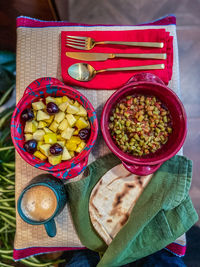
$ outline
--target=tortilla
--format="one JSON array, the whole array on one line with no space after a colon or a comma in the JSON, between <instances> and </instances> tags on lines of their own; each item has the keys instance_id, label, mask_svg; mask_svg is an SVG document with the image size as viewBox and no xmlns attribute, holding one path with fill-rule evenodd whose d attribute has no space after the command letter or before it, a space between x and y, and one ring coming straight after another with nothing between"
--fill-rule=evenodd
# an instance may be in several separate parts
<instances>
[{"instance_id":1,"label":"tortilla","mask_svg":"<svg viewBox=\"0 0 200 267\"><path fill-rule=\"evenodd\" d=\"M103 240L109 245L120 230L127 222L130 214L136 202L142 193L147 184L151 180L152 174L147 176L140 176L130 173L121 163L107 172L99 181L95 186L92 191L90 196L89 205L89 210L90 218L94 228Z\"/></svg>"}]
</instances>

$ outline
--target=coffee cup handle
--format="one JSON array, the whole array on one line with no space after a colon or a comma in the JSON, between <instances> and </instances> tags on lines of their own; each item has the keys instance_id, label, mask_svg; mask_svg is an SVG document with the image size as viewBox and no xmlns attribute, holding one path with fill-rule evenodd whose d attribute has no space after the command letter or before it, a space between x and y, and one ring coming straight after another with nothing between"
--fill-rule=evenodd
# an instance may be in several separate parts
<instances>
[{"instance_id":1,"label":"coffee cup handle","mask_svg":"<svg viewBox=\"0 0 200 267\"><path fill-rule=\"evenodd\" d=\"M46 231L49 237L55 237L56 233L56 225L54 219L51 219L51 220L44 224Z\"/></svg>"},{"instance_id":2,"label":"coffee cup handle","mask_svg":"<svg viewBox=\"0 0 200 267\"><path fill-rule=\"evenodd\" d=\"M154 165L135 165L137 164L131 165L127 163L122 161L123 166L130 172L134 174L143 176L148 175L153 173L160 167L162 163Z\"/></svg>"}]
</instances>

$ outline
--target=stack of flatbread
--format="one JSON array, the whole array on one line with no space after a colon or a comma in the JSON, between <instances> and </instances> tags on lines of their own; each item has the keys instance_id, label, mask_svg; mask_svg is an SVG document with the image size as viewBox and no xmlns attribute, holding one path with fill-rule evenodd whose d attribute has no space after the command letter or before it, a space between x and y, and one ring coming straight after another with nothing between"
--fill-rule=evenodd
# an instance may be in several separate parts
<instances>
[{"instance_id":1,"label":"stack of flatbread","mask_svg":"<svg viewBox=\"0 0 200 267\"><path fill-rule=\"evenodd\" d=\"M128 220L130 214L138 199L141 195L144 189L150 180L151 180L152 174L147 176L138 176L133 174L126 170L122 164L116 166L107 172L99 181L93 189L90 196L89 207L90 218L94 228L104 241L109 245L113 239L120 230L125 224Z\"/></svg>"}]
</instances>

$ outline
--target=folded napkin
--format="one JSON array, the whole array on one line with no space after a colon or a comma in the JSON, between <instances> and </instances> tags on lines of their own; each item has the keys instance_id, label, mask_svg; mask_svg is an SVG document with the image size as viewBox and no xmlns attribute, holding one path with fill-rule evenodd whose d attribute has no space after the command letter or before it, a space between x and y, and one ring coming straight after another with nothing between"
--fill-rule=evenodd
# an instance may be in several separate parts
<instances>
[{"instance_id":1,"label":"folded napkin","mask_svg":"<svg viewBox=\"0 0 200 267\"><path fill-rule=\"evenodd\" d=\"M142 194L135 204L127 222L115 237L108 247L102 239L101 239L92 226L89 215L89 200L92 189L101 178L108 170L117 165L119 161L112 153L97 160L88 166L89 171L89 175L82 180L67 184L67 188L70 208L76 230L81 241L87 248L99 252L102 256L100 261L97 267L104 266L115 267L132 262L136 260L151 254L165 247L184 233L198 220L198 216L193 206L188 193L191 184L192 166L192 162L183 156L176 156L164 163L154 175L149 183L145 188Z\"/></svg>"},{"instance_id":2,"label":"folded napkin","mask_svg":"<svg viewBox=\"0 0 200 267\"><path fill-rule=\"evenodd\" d=\"M166 68L163 70L153 70L147 71L158 75L167 85L172 76L173 56L173 37L164 29L153 29L131 30L108 31L102 30L96 31L90 30L92 31L65 31L61 32L61 67L63 80L68 83L89 88L102 89L115 89L120 87L126 83L137 71L130 71L108 72L96 75L96 77L87 82L79 82L69 76L67 69L73 64L80 62L85 62L90 64L97 70L109 68L116 68L134 66L159 64L164 63ZM118 45L97 45L92 49L84 53L88 53L96 52L101 53L167 53L167 60L147 59L139 59L121 58L109 59L105 61L82 61L67 57L65 53L70 51L83 52L85 51L76 49L66 46L66 39L67 35L92 37L96 41L106 41L151 42L163 42L165 47L161 48L135 47Z\"/></svg>"}]
</instances>

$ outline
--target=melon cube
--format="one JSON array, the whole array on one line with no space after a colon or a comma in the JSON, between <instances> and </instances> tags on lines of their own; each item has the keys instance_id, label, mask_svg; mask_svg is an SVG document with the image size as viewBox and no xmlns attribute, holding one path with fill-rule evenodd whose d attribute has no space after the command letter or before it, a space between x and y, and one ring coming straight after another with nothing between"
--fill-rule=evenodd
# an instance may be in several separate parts
<instances>
[{"instance_id":1,"label":"melon cube","mask_svg":"<svg viewBox=\"0 0 200 267\"><path fill-rule=\"evenodd\" d=\"M51 144L47 144L41 143L43 144L39 145L39 149L41 153L42 153L46 156L48 157L49 155L49 150L51 146Z\"/></svg>"},{"instance_id":2,"label":"melon cube","mask_svg":"<svg viewBox=\"0 0 200 267\"><path fill-rule=\"evenodd\" d=\"M37 140L38 141L42 141L44 137L45 133L45 131L43 130L38 130L34 132L33 135L33 139Z\"/></svg>"},{"instance_id":3,"label":"melon cube","mask_svg":"<svg viewBox=\"0 0 200 267\"><path fill-rule=\"evenodd\" d=\"M58 156L50 155L48 158L49 163L53 165L56 165L60 163L62 159L62 155L56 155Z\"/></svg>"},{"instance_id":4,"label":"melon cube","mask_svg":"<svg viewBox=\"0 0 200 267\"><path fill-rule=\"evenodd\" d=\"M61 136L65 139L69 140L73 134L74 130L74 128L72 128L68 127L67 129L62 132Z\"/></svg>"},{"instance_id":5,"label":"melon cube","mask_svg":"<svg viewBox=\"0 0 200 267\"><path fill-rule=\"evenodd\" d=\"M71 159L71 156L69 152L65 146L63 149L62 158L62 160L67 160Z\"/></svg>"},{"instance_id":6,"label":"melon cube","mask_svg":"<svg viewBox=\"0 0 200 267\"><path fill-rule=\"evenodd\" d=\"M88 127L89 124L88 123L83 117L80 117L76 122L75 126L80 130L81 129Z\"/></svg>"},{"instance_id":7,"label":"melon cube","mask_svg":"<svg viewBox=\"0 0 200 267\"><path fill-rule=\"evenodd\" d=\"M33 102L32 105L33 109L36 110L40 110L45 108L46 107L44 103L41 101L37 101L39 102Z\"/></svg>"},{"instance_id":8,"label":"melon cube","mask_svg":"<svg viewBox=\"0 0 200 267\"><path fill-rule=\"evenodd\" d=\"M80 105L79 110L76 114L77 115L85 117L87 116L87 111L82 105L81 107Z\"/></svg>"},{"instance_id":9,"label":"melon cube","mask_svg":"<svg viewBox=\"0 0 200 267\"><path fill-rule=\"evenodd\" d=\"M47 133L44 135L44 139L45 143L49 144L53 144L57 142L57 137L55 133Z\"/></svg>"},{"instance_id":10,"label":"melon cube","mask_svg":"<svg viewBox=\"0 0 200 267\"><path fill-rule=\"evenodd\" d=\"M34 133L37 129L37 127L35 123L33 122L35 121L27 121L25 124L24 133Z\"/></svg>"},{"instance_id":11,"label":"melon cube","mask_svg":"<svg viewBox=\"0 0 200 267\"><path fill-rule=\"evenodd\" d=\"M41 121L50 119L50 115L41 110L40 109L37 113L37 121Z\"/></svg>"},{"instance_id":12,"label":"melon cube","mask_svg":"<svg viewBox=\"0 0 200 267\"><path fill-rule=\"evenodd\" d=\"M79 110L79 108L73 105L69 104L67 108L67 113L74 114L76 114Z\"/></svg>"},{"instance_id":13,"label":"melon cube","mask_svg":"<svg viewBox=\"0 0 200 267\"><path fill-rule=\"evenodd\" d=\"M25 134L25 141L32 140L33 139L33 135L31 134Z\"/></svg>"},{"instance_id":14,"label":"melon cube","mask_svg":"<svg viewBox=\"0 0 200 267\"><path fill-rule=\"evenodd\" d=\"M50 102L56 103L56 99L53 97L50 96L46 97L46 104L48 104Z\"/></svg>"}]
</instances>

